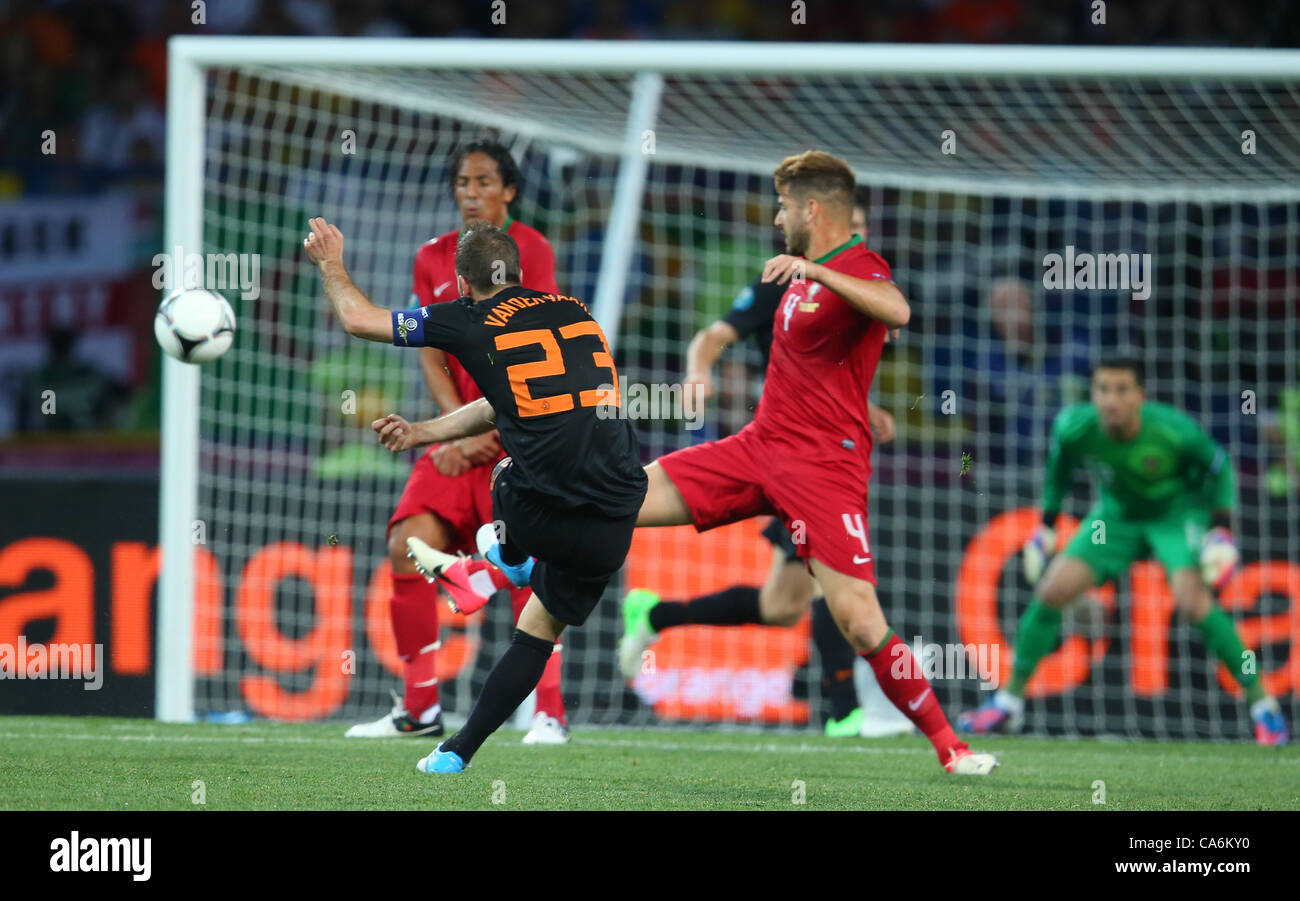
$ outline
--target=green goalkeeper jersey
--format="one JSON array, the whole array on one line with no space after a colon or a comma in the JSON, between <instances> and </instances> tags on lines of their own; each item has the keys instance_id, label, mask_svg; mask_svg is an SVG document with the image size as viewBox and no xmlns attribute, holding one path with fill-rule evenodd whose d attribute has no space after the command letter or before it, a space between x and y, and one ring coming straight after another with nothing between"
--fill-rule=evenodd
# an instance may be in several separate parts
<instances>
[{"instance_id":1,"label":"green goalkeeper jersey","mask_svg":"<svg viewBox=\"0 0 1300 901\"><path fill-rule=\"evenodd\" d=\"M1110 438L1101 427L1098 411L1091 402L1065 408L1053 423L1042 506L1045 515L1055 516L1071 486L1074 469L1083 464L1099 486L1101 507L1125 519L1144 520L1163 516L1179 505L1190 503L1213 511L1234 509L1236 493L1235 475L1225 452L1185 413L1161 402L1147 401L1142 406L1140 431L1132 440L1121 441Z\"/></svg>"}]
</instances>

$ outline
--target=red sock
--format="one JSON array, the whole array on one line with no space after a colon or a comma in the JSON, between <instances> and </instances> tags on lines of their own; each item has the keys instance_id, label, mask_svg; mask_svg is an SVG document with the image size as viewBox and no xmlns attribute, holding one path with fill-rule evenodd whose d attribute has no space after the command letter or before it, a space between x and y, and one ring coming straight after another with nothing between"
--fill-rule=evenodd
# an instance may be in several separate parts
<instances>
[{"instance_id":1,"label":"red sock","mask_svg":"<svg viewBox=\"0 0 1300 901\"><path fill-rule=\"evenodd\" d=\"M393 592L390 603L390 614L399 657L404 661L404 705L412 718L418 720L440 702L436 674L436 657L439 633L437 588L418 574L393 574Z\"/></svg>"},{"instance_id":2,"label":"red sock","mask_svg":"<svg viewBox=\"0 0 1300 901\"><path fill-rule=\"evenodd\" d=\"M429 723L440 711L436 659L439 643L435 642L428 650L407 661L404 670L404 705L412 718L420 722Z\"/></svg>"},{"instance_id":3,"label":"red sock","mask_svg":"<svg viewBox=\"0 0 1300 901\"><path fill-rule=\"evenodd\" d=\"M557 642L536 688L536 711L547 714L567 725L565 710L561 689L561 671L562 667L561 650L562 646Z\"/></svg>"},{"instance_id":4,"label":"red sock","mask_svg":"<svg viewBox=\"0 0 1300 901\"><path fill-rule=\"evenodd\" d=\"M968 747L958 737L948 722L930 685L923 675L908 647L891 630L886 640L874 651L861 655L871 666L881 688L890 701L914 723L932 743L942 764L947 764L952 750L964 750Z\"/></svg>"}]
</instances>

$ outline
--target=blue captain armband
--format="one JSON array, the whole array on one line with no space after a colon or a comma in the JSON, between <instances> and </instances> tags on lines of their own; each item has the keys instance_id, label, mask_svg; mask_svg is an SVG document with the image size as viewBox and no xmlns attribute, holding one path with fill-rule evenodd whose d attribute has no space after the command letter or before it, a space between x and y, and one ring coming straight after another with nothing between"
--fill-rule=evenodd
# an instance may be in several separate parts
<instances>
[{"instance_id":1,"label":"blue captain armband","mask_svg":"<svg viewBox=\"0 0 1300 901\"><path fill-rule=\"evenodd\" d=\"M417 347L425 345L424 334L424 319L428 316L424 307L416 309L404 310L395 310L391 312L393 320L393 344L400 347L406 346Z\"/></svg>"}]
</instances>

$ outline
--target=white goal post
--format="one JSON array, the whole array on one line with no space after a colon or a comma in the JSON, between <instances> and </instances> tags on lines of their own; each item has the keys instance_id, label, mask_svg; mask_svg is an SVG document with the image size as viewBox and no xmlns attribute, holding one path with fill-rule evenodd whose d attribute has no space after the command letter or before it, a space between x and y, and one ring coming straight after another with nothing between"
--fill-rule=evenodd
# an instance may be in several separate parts
<instances>
[{"instance_id":1,"label":"white goal post","mask_svg":"<svg viewBox=\"0 0 1300 901\"><path fill-rule=\"evenodd\" d=\"M916 341L876 389L897 411L904 464L886 464L873 543L902 562L881 576L912 636L969 637L959 620L970 615L960 582L974 542L1001 513L1033 503L1054 398L1035 410L1018 438L1012 394L991 399L976 386L984 375L961 354L993 348L987 321L950 313L953 305L976 308L992 280L1041 272L1042 255L1096 240L1095 249L1157 256L1157 316L1106 293L1052 295L1036 338L1075 334L1094 353L1116 339L1150 352L1155 395L1204 402L1203 422L1219 413L1221 396L1259 387L1246 372L1272 384L1271 410L1297 376L1278 381L1297 338L1296 236L1300 225L1300 51L1191 48L1116 48L220 37L170 39L164 250L282 253L299 207L322 197L344 198L381 236L347 232L362 290L378 281L392 306L419 241L458 225L446 209L409 200L438 189L403 147L441 154L457 139L488 128L535 158L524 200L556 225L557 281L589 286L594 310L630 380L653 383L680 381L680 355L692 330L721 315L770 248L770 172L782 157L813 144L845 157L873 196L868 244L883 253L919 315ZM241 565L265 542L323 538L291 521L306 516L379 524L402 486L374 468L352 481L322 479L308 462L282 465L276 455L311 457L350 439L327 417L292 422L286 440L273 435L252 383L286 409L317 417L304 385L316 386L309 293L286 260L261 278L263 297L236 307L240 329L229 357L206 369L164 361L156 717L189 722L199 707L237 706L236 674L266 669L233 620ZM1173 686L1143 674L1137 702L1121 675L1147 665L1128 656L1107 671L1108 638L1085 637L1082 654L1097 672L1066 684L1031 729L1153 735L1236 735L1194 639L1175 633ZM222 671L201 691L195 669L196 523L206 542L230 541L229 555L218 554ZM628 702L610 693L613 624L602 618L584 642L566 637L567 670L581 670L571 696L598 721L619 722ZM1286 271L1281 304L1264 321L1234 309L1217 328L1203 317L1222 277L1240 297L1239 271ZM316 130L337 127L345 110L359 110L381 131L366 164L326 159ZM1247 528L1246 559L1300 565L1300 534ZM280 654L313 641L311 599L279 601L272 586L267 614L291 625ZM1241 515L1300 522L1300 502L1250 481ZM676 424L654 423L641 434L651 458L692 438ZM681 702L679 719L748 720L747 701L718 711ZM1264 456L1252 426L1224 421L1230 451ZM975 484L930 473L969 450L977 465ZM718 646L710 677L745 670L750 656ZM937 403L948 377L967 417L959 426ZM327 715L356 714L381 694L378 664L362 699ZM1116 646L1130 646L1135 628L1106 604ZM637 684L642 701L662 703L680 684ZM952 684L941 693L948 708L973 698L972 684ZM274 368L284 345L303 357L298 371ZM232 180L268 185L263 203ZM1019 462L1006 444L1036 456ZM1026 594L1003 577L1004 594Z\"/></svg>"}]
</instances>

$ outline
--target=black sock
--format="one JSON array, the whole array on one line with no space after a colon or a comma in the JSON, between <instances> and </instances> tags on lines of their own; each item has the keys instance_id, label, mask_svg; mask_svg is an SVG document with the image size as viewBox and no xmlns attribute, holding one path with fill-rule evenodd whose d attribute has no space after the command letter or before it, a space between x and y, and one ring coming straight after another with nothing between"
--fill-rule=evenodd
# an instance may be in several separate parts
<instances>
[{"instance_id":1,"label":"black sock","mask_svg":"<svg viewBox=\"0 0 1300 901\"><path fill-rule=\"evenodd\" d=\"M821 689L829 704L829 717L838 720L844 718L858 706L854 677L855 653L835 623L824 598L816 598L812 606L812 638L820 658L822 670Z\"/></svg>"},{"instance_id":2,"label":"black sock","mask_svg":"<svg viewBox=\"0 0 1300 901\"><path fill-rule=\"evenodd\" d=\"M657 632L676 626L691 624L706 625L727 625L760 624L759 589L749 586L734 586L718 592L696 598L686 602L661 602L652 607L649 613L650 626Z\"/></svg>"},{"instance_id":3,"label":"black sock","mask_svg":"<svg viewBox=\"0 0 1300 901\"><path fill-rule=\"evenodd\" d=\"M463 728L441 744L443 750L456 752L466 764L487 738L500 727L527 697L540 680L554 647L553 643L515 629L511 644L489 674L479 697L475 703Z\"/></svg>"}]
</instances>

